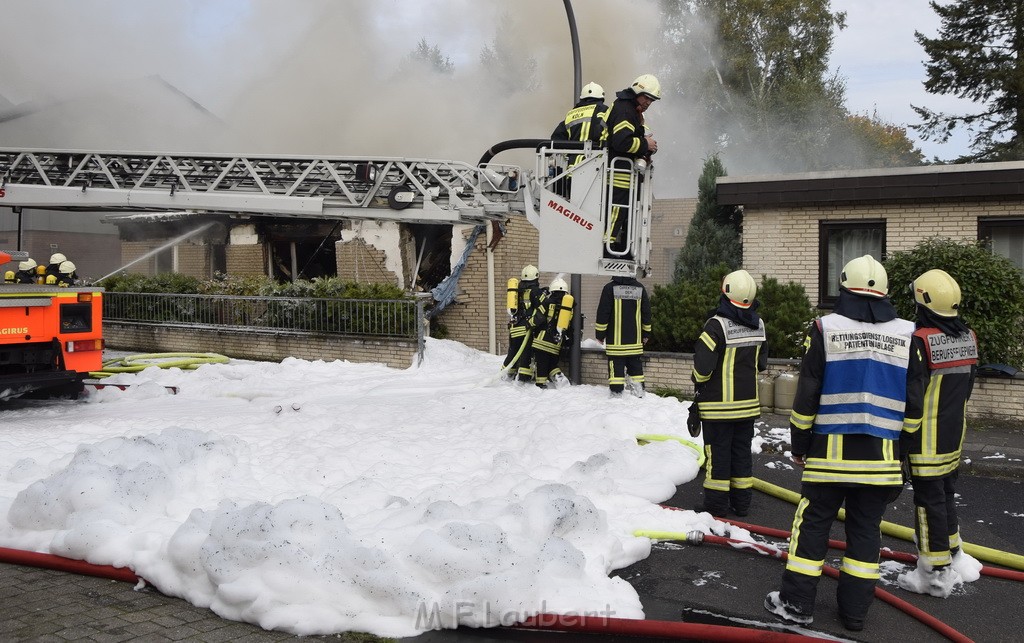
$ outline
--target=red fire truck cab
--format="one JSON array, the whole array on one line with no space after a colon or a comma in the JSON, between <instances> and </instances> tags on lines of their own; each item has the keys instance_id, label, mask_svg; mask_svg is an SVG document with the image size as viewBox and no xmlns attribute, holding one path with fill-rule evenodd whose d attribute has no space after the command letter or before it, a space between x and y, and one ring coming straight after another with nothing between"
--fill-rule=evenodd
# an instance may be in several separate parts
<instances>
[{"instance_id":1,"label":"red fire truck cab","mask_svg":"<svg viewBox=\"0 0 1024 643\"><path fill-rule=\"evenodd\" d=\"M84 388L83 381L90 371L101 371L104 342L102 332L102 288L2 283L0 287L0 401L21 396L77 396ZM12 260L12 253L0 250L0 266Z\"/></svg>"}]
</instances>

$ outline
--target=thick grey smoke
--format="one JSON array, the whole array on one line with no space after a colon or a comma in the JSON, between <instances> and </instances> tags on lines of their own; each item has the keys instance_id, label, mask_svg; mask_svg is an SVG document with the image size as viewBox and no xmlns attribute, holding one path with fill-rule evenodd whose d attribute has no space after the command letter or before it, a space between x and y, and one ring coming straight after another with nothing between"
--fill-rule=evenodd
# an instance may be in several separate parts
<instances>
[{"instance_id":1,"label":"thick grey smoke","mask_svg":"<svg viewBox=\"0 0 1024 643\"><path fill-rule=\"evenodd\" d=\"M43 148L408 157L454 159L474 164L489 147L506 139L546 137L573 101L572 52L564 4L555 0L453 0L429 2L418 0L217 0L93 0L89 2L6 0L0 35L5 72L0 81L0 145ZM581 42L584 82L597 81L605 87L609 99L639 74L655 71L664 62L650 59L661 26L655 1L579 0L573 5ZM647 113L659 142L658 197L692 195L703 151L693 150L683 101L667 97ZM423 38L454 63L452 74L401 73L403 62ZM511 70L535 65L532 76L517 78L483 68L479 57L485 45L506 56ZM530 154L503 153L493 161L533 166Z\"/></svg>"}]
</instances>

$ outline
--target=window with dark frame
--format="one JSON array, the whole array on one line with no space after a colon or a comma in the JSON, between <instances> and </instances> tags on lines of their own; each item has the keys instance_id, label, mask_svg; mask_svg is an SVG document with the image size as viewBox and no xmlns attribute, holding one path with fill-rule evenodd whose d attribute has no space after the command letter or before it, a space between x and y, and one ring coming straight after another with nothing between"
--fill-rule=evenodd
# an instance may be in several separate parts
<instances>
[{"instance_id":1,"label":"window with dark frame","mask_svg":"<svg viewBox=\"0 0 1024 643\"><path fill-rule=\"evenodd\" d=\"M1011 217L988 218L984 217L978 219L978 239L987 241L993 253L1007 258L1019 268L1024 270L1024 216L1015 218Z\"/></svg>"},{"instance_id":2,"label":"window with dark frame","mask_svg":"<svg viewBox=\"0 0 1024 643\"><path fill-rule=\"evenodd\" d=\"M828 221L819 220L819 298L818 307L823 308L832 308L838 299L839 291L839 279L843 266L852 259L868 254L881 261L884 257L885 249L885 220Z\"/></svg>"}]
</instances>

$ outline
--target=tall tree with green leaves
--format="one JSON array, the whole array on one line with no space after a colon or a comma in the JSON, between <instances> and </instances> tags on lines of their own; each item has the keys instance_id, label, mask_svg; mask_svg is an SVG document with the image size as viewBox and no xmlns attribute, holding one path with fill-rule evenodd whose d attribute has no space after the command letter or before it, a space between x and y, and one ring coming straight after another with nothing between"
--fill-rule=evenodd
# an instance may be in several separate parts
<instances>
[{"instance_id":1,"label":"tall tree with green leaves","mask_svg":"<svg viewBox=\"0 0 1024 643\"><path fill-rule=\"evenodd\" d=\"M950 94L979 103L978 111L968 114L946 114L923 107L913 106L923 122L912 127L929 139L945 143L959 126L965 127L971 134L971 154L958 158L956 162L1024 160L1024 5L1018 0L960 0L947 4L940 4L934 0L929 3L941 20L939 35L933 39L915 31L916 38L930 60L926 65L927 79L924 84L929 93L943 95Z\"/></svg>"},{"instance_id":2,"label":"tall tree with green leaves","mask_svg":"<svg viewBox=\"0 0 1024 643\"><path fill-rule=\"evenodd\" d=\"M699 103L704 130L714 133L714 142L730 158L745 163L750 159L783 171L835 168L844 148L837 144L836 136L845 133L845 83L837 73L830 73L828 62L836 29L845 28L845 12L831 12L829 0L662 0L661 7L666 19L666 47L673 55L664 57L670 86Z\"/></svg>"},{"instance_id":3,"label":"tall tree with green leaves","mask_svg":"<svg viewBox=\"0 0 1024 643\"><path fill-rule=\"evenodd\" d=\"M726 175L725 168L717 154L705 159L701 175L698 180L698 203L689 227L684 245L675 262L674 281L697 281L703 279L711 269L723 263L731 270L738 268L742 259L742 248L740 240L741 219L738 210L731 206L721 206L717 203L716 184L717 178Z\"/></svg>"}]
</instances>

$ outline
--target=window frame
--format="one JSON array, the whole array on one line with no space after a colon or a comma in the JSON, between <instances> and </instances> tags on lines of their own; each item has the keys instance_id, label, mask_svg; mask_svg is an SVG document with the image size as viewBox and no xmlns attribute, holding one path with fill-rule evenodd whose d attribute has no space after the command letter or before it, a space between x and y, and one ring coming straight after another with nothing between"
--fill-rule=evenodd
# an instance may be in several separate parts
<instances>
[{"instance_id":1,"label":"window frame","mask_svg":"<svg viewBox=\"0 0 1024 643\"><path fill-rule=\"evenodd\" d=\"M829 258L828 253L830 236L837 232L859 229L877 229L881 234L880 260L884 261L886 254L886 219L843 219L839 220L819 219L818 280L818 301L817 308L822 309L833 309L838 300L838 296L828 296L828 274Z\"/></svg>"},{"instance_id":2,"label":"window frame","mask_svg":"<svg viewBox=\"0 0 1024 643\"><path fill-rule=\"evenodd\" d=\"M978 217L977 224L978 224L977 237L979 241L984 241L991 250L992 236L993 230L1003 228L1017 228L1024 229L1024 213L1017 215L995 217Z\"/></svg>"}]
</instances>

